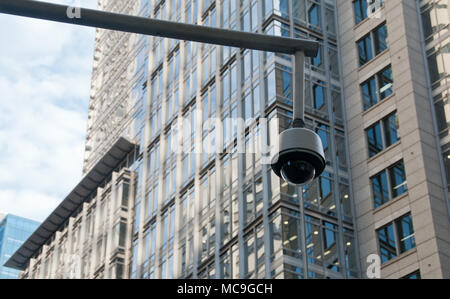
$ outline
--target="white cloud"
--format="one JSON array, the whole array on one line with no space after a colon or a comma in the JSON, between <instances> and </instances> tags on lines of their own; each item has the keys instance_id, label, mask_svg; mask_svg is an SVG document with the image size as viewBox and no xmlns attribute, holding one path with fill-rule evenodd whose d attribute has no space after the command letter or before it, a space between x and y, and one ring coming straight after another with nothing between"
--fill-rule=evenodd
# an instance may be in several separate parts
<instances>
[{"instance_id":1,"label":"white cloud","mask_svg":"<svg viewBox=\"0 0 450 299\"><path fill-rule=\"evenodd\" d=\"M29 190L22 191L6 190L7 191L2 190L0 193L0 198L2 198L2 206L3 204L9 208L3 212L10 213L27 218L38 221L42 221L46 219L49 214L49 211L51 211L58 205L61 200L61 198L57 196L50 196L44 193L36 193L35 191ZM36 204L37 201L40 204Z\"/></svg>"},{"instance_id":2,"label":"white cloud","mask_svg":"<svg viewBox=\"0 0 450 299\"><path fill-rule=\"evenodd\" d=\"M19 17L2 15L0 19L0 35L3 39L0 52L0 211L43 221L76 184L81 177L82 162L87 118L95 29ZM95 0L81 0L81 5L87 7L96 7ZM72 1L51 1L70 3Z\"/></svg>"}]
</instances>

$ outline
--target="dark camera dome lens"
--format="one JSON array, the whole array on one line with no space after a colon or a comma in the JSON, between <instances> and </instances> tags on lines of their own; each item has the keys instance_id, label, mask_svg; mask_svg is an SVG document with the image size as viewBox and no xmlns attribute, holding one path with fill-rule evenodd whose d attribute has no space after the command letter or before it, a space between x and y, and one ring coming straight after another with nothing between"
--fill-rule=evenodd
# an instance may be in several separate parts
<instances>
[{"instance_id":1,"label":"dark camera dome lens","mask_svg":"<svg viewBox=\"0 0 450 299\"><path fill-rule=\"evenodd\" d=\"M304 185L310 183L315 177L315 169L312 164L305 161L296 160L292 161L288 161L282 166L281 171L281 175L284 180L289 183L295 185Z\"/></svg>"}]
</instances>

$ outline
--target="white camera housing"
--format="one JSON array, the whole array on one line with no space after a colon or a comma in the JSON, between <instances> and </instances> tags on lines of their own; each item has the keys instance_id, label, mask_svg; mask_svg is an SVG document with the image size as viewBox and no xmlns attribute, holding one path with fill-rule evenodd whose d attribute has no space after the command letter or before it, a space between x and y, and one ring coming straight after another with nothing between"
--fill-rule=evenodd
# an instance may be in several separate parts
<instances>
[{"instance_id":1,"label":"white camera housing","mask_svg":"<svg viewBox=\"0 0 450 299\"><path fill-rule=\"evenodd\" d=\"M281 133L279 139L279 153L272 158L271 164L273 171L287 182L293 185L304 185L309 183L321 175L325 168L326 164L322 143L320 137L314 132L305 128L294 127L286 130Z\"/></svg>"}]
</instances>

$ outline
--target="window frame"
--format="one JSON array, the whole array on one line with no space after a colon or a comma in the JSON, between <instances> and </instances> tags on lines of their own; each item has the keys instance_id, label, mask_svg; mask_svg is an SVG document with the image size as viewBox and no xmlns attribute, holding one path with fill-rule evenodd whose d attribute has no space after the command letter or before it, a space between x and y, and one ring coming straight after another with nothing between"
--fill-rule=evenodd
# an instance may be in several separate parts
<instances>
[{"instance_id":1,"label":"window frame","mask_svg":"<svg viewBox=\"0 0 450 299\"><path fill-rule=\"evenodd\" d=\"M366 111L380 102L379 99L377 89L378 91L378 83L376 79L376 75L371 77L360 85L361 93L363 105L363 111ZM369 86L368 87L369 94L370 98L370 106L366 107L365 103L364 88L365 85ZM371 90L374 88L376 90Z\"/></svg>"},{"instance_id":2,"label":"window frame","mask_svg":"<svg viewBox=\"0 0 450 299\"><path fill-rule=\"evenodd\" d=\"M368 147L368 155L369 159L375 157L401 141L401 135L399 131L399 125L397 124L396 140L394 142L391 134L389 133L390 138L388 138L387 131L390 131L389 123L391 117L395 117L398 123L398 118L397 111L393 111L386 116L379 120L374 123L365 129L366 143ZM378 126L379 127L381 140L381 150L376 153L372 155L370 150L371 148L369 140L368 132Z\"/></svg>"},{"instance_id":3,"label":"window frame","mask_svg":"<svg viewBox=\"0 0 450 299\"><path fill-rule=\"evenodd\" d=\"M404 161L405 160L401 159L374 175L369 178L370 180L372 195L372 201L374 205L374 209L377 209L394 200L408 193L409 189L408 189L406 172L405 168ZM377 205L375 201L374 194L373 180L378 177L384 173L386 176L386 180L388 189L388 193L389 195L388 200L379 205ZM401 163L403 166L404 175L405 179L404 182L400 185L397 186L405 185L405 191L398 195L394 197L393 187L391 179L391 169Z\"/></svg>"},{"instance_id":4,"label":"window frame","mask_svg":"<svg viewBox=\"0 0 450 299\"><path fill-rule=\"evenodd\" d=\"M389 36L387 28L386 22L384 22L371 31L371 34L373 46L373 56L375 57L379 55L388 49L389 49ZM383 49L381 49L379 45L380 38L379 31L381 28L385 28L386 34L385 42L387 46Z\"/></svg>"},{"instance_id":5,"label":"window frame","mask_svg":"<svg viewBox=\"0 0 450 299\"><path fill-rule=\"evenodd\" d=\"M355 0L352 2L353 6L353 10L355 26L359 24L368 18L367 11L368 7L367 2L367 0ZM357 9L356 5L358 5L358 9L360 14L358 17L356 8ZM364 8L364 2L366 4L365 11ZM360 17L360 19L357 18Z\"/></svg>"},{"instance_id":6,"label":"window frame","mask_svg":"<svg viewBox=\"0 0 450 299\"><path fill-rule=\"evenodd\" d=\"M402 277L399 279L422 279L420 269L417 269L417 270L410 273L409 274ZM413 277L416 276L418 277Z\"/></svg>"},{"instance_id":7,"label":"window frame","mask_svg":"<svg viewBox=\"0 0 450 299\"><path fill-rule=\"evenodd\" d=\"M374 45L371 33L368 34L364 36L356 42L358 51L359 64L359 68L365 65L369 62L374 59ZM364 52L365 56L365 60L363 63L361 60L361 55L360 48L361 50L360 44L363 43Z\"/></svg>"},{"instance_id":8,"label":"window frame","mask_svg":"<svg viewBox=\"0 0 450 299\"><path fill-rule=\"evenodd\" d=\"M395 85L393 76L392 67L391 63L377 72L372 76L360 84L360 91L362 100L363 108L363 113L369 110L373 107L395 94L394 85ZM392 80L391 86L385 90L381 91L380 81L382 80L382 74L389 69L390 69ZM364 86L369 83L370 94L370 106L366 106L365 98L364 93ZM390 93L382 97L382 93L386 93L388 89L390 89ZM372 92L373 84L368 82L372 82L373 80L375 89L374 94Z\"/></svg>"},{"instance_id":9,"label":"window frame","mask_svg":"<svg viewBox=\"0 0 450 299\"><path fill-rule=\"evenodd\" d=\"M378 102L380 102L387 98L394 93L393 89L394 83L392 68L392 65L390 64L378 72L377 73L376 75L378 86L377 92L379 100ZM381 85L381 83L383 79L384 75L383 74L389 69L390 69L391 81L391 87L386 89L386 90L381 91L386 86L385 84L382 88ZM392 89L391 90L390 94L386 94L386 93L388 89Z\"/></svg>"},{"instance_id":10,"label":"window frame","mask_svg":"<svg viewBox=\"0 0 450 299\"><path fill-rule=\"evenodd\" d=\"M377 121L369 127L365 129L366 141L367 141L368 151L369 158L375 157L377 155L382 152L385 148L385 142L384 142L382 126L380 121ZM369 132L370 132L374 135L375 144L374 144L370 142L371 138L369 136ZM371 149L375 148L376 146L376 152L372 154L373 151ZM379 138L381 140L378 140L378 136Z\"/></svg>"},{"instance_id":11,"label":"window frame","mask_svg":"<svg viewBox=\"0 0 450 299\"><path fill-rule=\"evenodd\" d=\"M379 55L386 51L389 47L389 42L388 38L389 36L387 30L386 22L384 22L373 29L367 34L360 38L356 43L358 53L359 63L359 68L364 66L373 60ZM386 36L384 42L387 46L381 50L380 43L380 35L379 33L381 28L385 28ZM360 43L362 42L364 43L364 47L366 59L363 63L361 60L361 55L360 48L361 50Z\"/></svg>"},{"instance_id":12,"label":"window frame","mask_svg":"<svg viewBox=\"0 0 450 299\"><path fill-rule=\"evenodd\" d=\"M387 228L387 227L392 226L393 233L395 244L396 255L391 258L384 261L382 259L380 263L385 264L397 258L403 254L412 250L416 248L417 247L417 243L415 241L415 231L412 217L411 212L409 212L391 221L380 227L375 230L376 236L376 240L378 249L378 253L379 253L381 257L380 245L379 232L380 231ZM402 251L400 247L400 238L398 228L398 223L400 223L405 217L409 217L411 219L413 234L409 235L414 237L414 246L411 248L407 250Z\"/></svg>"}]
</instances>

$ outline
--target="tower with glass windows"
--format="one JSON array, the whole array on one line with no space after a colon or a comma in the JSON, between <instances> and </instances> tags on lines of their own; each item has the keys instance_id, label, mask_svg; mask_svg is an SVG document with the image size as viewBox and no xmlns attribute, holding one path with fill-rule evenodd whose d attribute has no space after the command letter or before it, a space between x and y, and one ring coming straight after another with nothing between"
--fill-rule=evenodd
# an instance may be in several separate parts
<instances>
[{"instance_id":1,"label":"tower with glass windows","mask_svg":"<svg viewBox=\"0 0 450 299\"><path fill-rule=\"evenodd\" d=\"M428 76L430 90L430 94L434 107L433 111L436 121L436 129L439 137L440 143L443 167L445 169L447 189L450 179L450 150L449 129L450 107L448 101L450 92L449 75L448 77L450 66L449 64L450 58L447 50L449 42L448 36L449 28L449 1L441 1L432 0L428 1L419 1L421 25L422 29L421 32L423 36L423 50L426 57L426 65Z\"/></svg>"},{"instance_id":2,"label":"tower with glass windows","mask_svg":"<svg viewBox=\"0 0 450 299\"><path fill-rule=\"evenodd\" d=\"M151 37L141 37L137 46L137 74L144 83L138 85L142 100L142 111L134 121L134 128L146 128L140 131L140 155L135 163L138 175L135 191L130 277L159 278L188 277L211 278L317 278L321 277L344 278L359 276L358 262L352 212L349 171L338 53L335 6L333 1L234 1L175 1L141 1L139 15L180 22L291 37L307 37L320 41L320 51L317 57L308 61L306 72L306 102L307 126L319 134L325 147L327 167L322 177L310 185L302 188L287 185L272 173L269 165L263 163L267 154L264 149L276 140L277 134L289 126L292 113L292 60L291 56Z\"/></svg>"},{"instance_id":3,"label":"tower with glass windows","mask_svg":"<svg viewBox=\"0 0 450 299\"><path fill-rule=\"evenodd\" d=\"M359 251L363 277L374 277L365 268L377 258L382 278L450 278L450 259L447 249L450 243L450 203L448 197L445 164L445 136L447 125L443 126L445 118L445 79L448 75L442 46L447 44L445 34L448 30L448 1L424 1L340 0L338 8L338 22L343 84L347 122L351 173Z\"/></svg>"},{"instance_id":4,"label":"tower with glass windows","mask_svg":"<svg viewBox=\"0 0 450 299\"><path fill-rule=\"evenodd\" d=\"M4 264L31 234L38 227L39 223L35 221L10 214L0 214L0 279L16 279L20 276L18 270L5 267Z\"/></svg>"}]
</instances>

